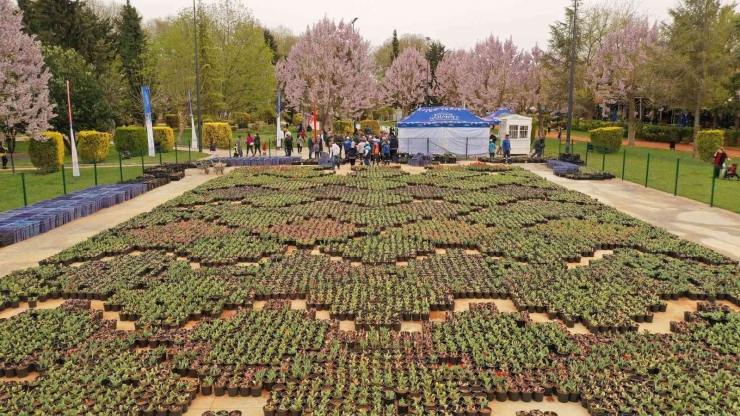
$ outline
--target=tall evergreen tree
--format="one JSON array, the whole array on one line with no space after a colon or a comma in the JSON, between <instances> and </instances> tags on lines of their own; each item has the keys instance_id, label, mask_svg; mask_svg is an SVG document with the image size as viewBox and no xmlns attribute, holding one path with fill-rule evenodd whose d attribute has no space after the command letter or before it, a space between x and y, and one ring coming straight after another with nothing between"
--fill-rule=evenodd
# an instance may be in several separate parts
<instances>
[{"instance_id":1,"label":"tall evergreen tree","mask_svg":"<svg viewBox=\"0 0 740 416\"><path fill-rule=\"evenodd\" d=\"M117 44L117 50L121 60L121 70L128 84L129 88L130 99L128 105L128 111L136 120L141 120L143 116L140 105L142 103L141 94L141 89L144 79L144 56L146 49L146 37L141 25L142 18L134 6L127 0L126 4L121 7L121 14L117 22L118 39Z\"/></svg>"},{"instance_id":2,"label":"tall evergreen tree","mask_svg":"<svg viewBox=\"0 0 740 416\"><path fill-rule=\"evenodd\" d=\"M399 41L397 36L397 32L394 28L392 42L391 63L398 57L400 52L399 49Z\"/></svg>"},{"instance_id":3,"label":"tall evergreen tree","mask_svg":"<svg viewBox=\"0 0 740 416\"><path fill-rule=\"evenodd\" d=\"M266 45L271 49L273 56L273 64L275 64L282 58L278 50L278 46L274 36L270 30L264 27L263 31L263 35Z\"/></svg>"}]
</instances>

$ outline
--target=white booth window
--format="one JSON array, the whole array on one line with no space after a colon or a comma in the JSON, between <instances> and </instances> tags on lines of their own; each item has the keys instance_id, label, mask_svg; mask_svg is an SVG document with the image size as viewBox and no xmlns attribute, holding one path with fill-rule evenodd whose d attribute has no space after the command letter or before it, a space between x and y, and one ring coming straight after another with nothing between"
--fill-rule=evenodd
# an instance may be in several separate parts
<instances>
[{"instance_id":1,"label":"white booth window","mask_svg":"<svg viewBox=\"0 0 740 416\"><path fill-rule=\"evenodd\" d=\"M527 126L521 125L523 126L519 126L519 138L529 138L529 126ZM515 129L515 126L511 126L514 127Z\"/></svg>"},{"instance_id":2,"label":"white booth window","mask_svg":"<svg viewBox=\"0 0 740 416\"><path fill-rule=\"evenodd\" d=\"M510 125L509 128L509 133L510 139L516 139L519 137L518 134L518 126L514 125Z\"/></svg>"}]
</instances>

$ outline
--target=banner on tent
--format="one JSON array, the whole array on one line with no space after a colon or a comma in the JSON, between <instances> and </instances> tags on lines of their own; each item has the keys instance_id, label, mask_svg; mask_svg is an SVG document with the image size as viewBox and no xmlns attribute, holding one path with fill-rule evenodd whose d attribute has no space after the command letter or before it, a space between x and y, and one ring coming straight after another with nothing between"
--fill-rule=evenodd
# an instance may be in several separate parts
<instances>
[{"instance_id":1,"label":"banner on tent","mask_svg":"<svg viewBox=\"0 0 740 416\"><path fill-rule=\"evenodd\" d=\"M449 153L461 156L488 156L488 138L474 137L469 138L465 137L432 138L416 137L413 138L399 138L399 147L398 152L413 154L420 153L443 154Z\"/></svg>"}]
</instances>

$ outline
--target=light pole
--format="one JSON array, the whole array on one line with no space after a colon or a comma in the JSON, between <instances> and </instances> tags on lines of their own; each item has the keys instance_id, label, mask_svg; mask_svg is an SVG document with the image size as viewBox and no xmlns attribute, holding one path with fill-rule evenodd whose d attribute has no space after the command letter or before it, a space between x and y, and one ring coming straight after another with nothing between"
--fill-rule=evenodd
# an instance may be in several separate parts
<instances>
[{"instance_id":1,"label":"light pole","mask_svg":"<svg viewBox=\"0 0 740 416\"><path fill-rule=\"evenodd\" d=\"M429 44L427 52L426 61L427 59L427 76L425 94L425 106L429 106L429 97L430 77L430 73L431 71L429 57L431 50L431 44ZM432 41L430 37L427 37L424 39L428 42Z\"/></svg>"},{"instance_id":2,"label":"light pole","mask_svg":"<svg viewBox=\"0 0 740 416\"><path fill-rule=\"evenodd\" d=\"M198 144L199 152L203 152L202 122L201 124L201 104L200 93L199 70L198 44L197 41L197 25L196 8L196 4L195 0L193 0L193 8L194 30L194 44L195 64L196 86L197 114Z\"/></svg>"},{"instance_id":3,"label":"light pole","mask_svg":"<svg viewBox=\"0 0 740 416\"><path fill-rule=\"evenodd\" d=\"M577 11L578 0L574 0L573 19L572 42L571 48L570 71L569 89L568 110L566 144L566 153L571 153L571 140L572 120L573 112L574 90L575 63L576 59Z\"/></svg>"}]
</instances>

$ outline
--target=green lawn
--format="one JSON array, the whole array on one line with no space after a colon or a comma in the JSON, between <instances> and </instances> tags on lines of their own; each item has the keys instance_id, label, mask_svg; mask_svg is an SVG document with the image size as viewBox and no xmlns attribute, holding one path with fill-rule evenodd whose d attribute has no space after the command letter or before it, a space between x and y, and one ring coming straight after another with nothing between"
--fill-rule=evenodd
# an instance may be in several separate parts
<instances>
[{"instance_id":1,"label":"green lawn","mask_svg":"<svg viewBox=\"0 0 740 416\"><path fill-rule=\"evenodd\" d=\"M53 198L64 194L63 176L61 171L45 175L30 171L24 171L23 176L19 173L11 174L9 170L0 171L0 181L2 181L2 198L0 198L0 212L24 206L23 189L23 177L25 177L25 187L28 204ZM133 179L142 174L142 166L127 166L121 170L117 167L97 168L97 184L114 184L120 181L122 171L124 180ZM87 188L95 185L95 170L91 168L80 168L80 177L73 177L71 166L66 166L64 173L67 193Z\"/></svg>"},{"instance_id":2,"label":"green lawn","mask_svg":"<svg viewBox=\"0 0 740 416\"><path fill-rule=\"evenodd\" d=\"M208 156L207 153L192 152L187 149L181 150L161 154L161 158L162 162L169 163L177 161L182 162L190 159L195 160ZM16 144L16 153L14 154L15 164L16 167L33 167L28 154L28 141L18 141ZM114 146L111 145L108 156L105 161L99 164L119 164L119 155ZM141 157L136 157L122 161L123 165L141 165ZM160 163L160 153L154 157L144 156L144 164ZM72 162L70 154L65 154L65 165L71 166ZM10 167L10 161L7 166Z\"/></svg>"},{"instance_id":3,"label":"green lawn","mask_svg":"<svg viewBox=\"0 0 740 416\"><path fill-rule=\"evenodd\" d=\"M619 153L603 155L598 153L589 153L586 159L587 142L575 142L573 151L581 155L582 160L586 160L589 167L604 170L617 176L618 180L624 176L624 180L644 185L649 187L673 194L675 189L678 195L708 204L711 198L713 165L693 158L691 152L686 152L634 147L622 147ZM740 181L729 181L717 179L715 183L714 196L714 206L740 213ZM546 155L556 156L558 152L558 139L546 139ZM680 159L678 171L678 187L676 188L676 173L677 159ZM648 154L650 159L648 172ZM565 150L563 139L562 151Z\"/></svg>"}]
</instances>

